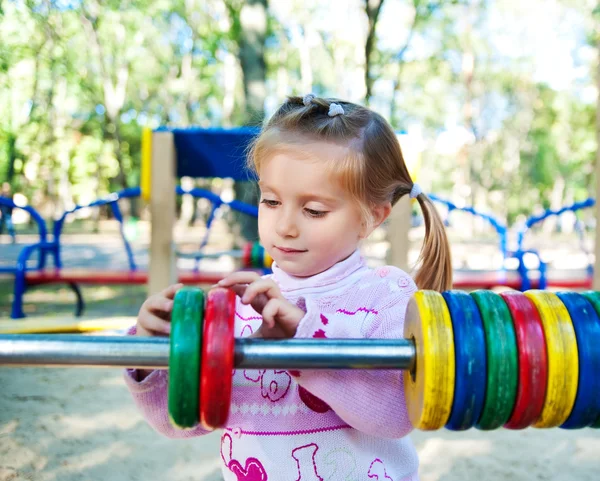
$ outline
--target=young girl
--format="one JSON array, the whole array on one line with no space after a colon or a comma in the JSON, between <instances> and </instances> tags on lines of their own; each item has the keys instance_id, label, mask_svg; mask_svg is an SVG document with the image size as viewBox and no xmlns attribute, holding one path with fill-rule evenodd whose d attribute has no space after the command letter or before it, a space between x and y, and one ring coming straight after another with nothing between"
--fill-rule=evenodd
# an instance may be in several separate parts
<instances>
[{"instance_id":1,"label":"young girl","mask_svg":"<svg viewBox=\"0 0 600 481\"><path fill-rule=\"evenodd\" d=\"M442 222L431 202L411 180L394 131L380 115L353 103L307 96L289 98L272 117L252 147L249 162L258 175L260 188L259 227L261 243L274 260L272 275L261 277L244 271L230 275L218 285L234 288L238 295L235 335L274 338L402 338L406 305L417 288L440 290L451 288L451 266L449 248ZM372 370L238 370L234 372L232 401L228 423L221 437L221 455L224 479L255 481L351 481L356 480L405 481L418 479L418 456L407 435L411 430L404 399L402 371ZM426 224L426 235L416 285L408 274L395 267L368 269L358 250L359 243L387 218L394 204L405 195L418 199ZM127 370L126 383L145 418L159 432L170 437L191 437L207 433L200 427L185 432L171 426L167 410L167 371L144 372ZM180 284L148 299L140 310L136 335L168 335L172 299Z\"/></svg>"}]
</instances>

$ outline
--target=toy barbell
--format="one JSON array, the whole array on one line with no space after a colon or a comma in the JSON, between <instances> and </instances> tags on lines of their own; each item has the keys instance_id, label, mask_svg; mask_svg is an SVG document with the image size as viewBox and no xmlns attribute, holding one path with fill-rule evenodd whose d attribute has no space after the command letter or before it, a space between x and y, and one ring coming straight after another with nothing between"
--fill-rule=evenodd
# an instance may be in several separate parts
<instances>
[{"instance_id":1,"label":"toy barbell","mask_svg":"<svg viewBox=\"0 0 600 481\"><path fill-rule=\"evenodd\" d=\"M527 427L600 428L600 292L552 294L544 291L510 292L499 295L489 291L476 291L472 293L418 291L408 305L403 339L291 339L287 340L233 339L235 296L231 290L221 288L210 290L205 303L203 291L193 288L182 288L175 296L170 340L162 338L6 335L0 337L0 365L93 365L150 368L169 368L169 413L173 423L184 429L201 422L208 429L224 426L228 417L231 392L231 374L234 367L248 369L404 369L404 391L410 419L415 428L429 430L445 427L454 431L474 427L486 430L499 428L520 429Z\"/></svg>"}]
</instances>

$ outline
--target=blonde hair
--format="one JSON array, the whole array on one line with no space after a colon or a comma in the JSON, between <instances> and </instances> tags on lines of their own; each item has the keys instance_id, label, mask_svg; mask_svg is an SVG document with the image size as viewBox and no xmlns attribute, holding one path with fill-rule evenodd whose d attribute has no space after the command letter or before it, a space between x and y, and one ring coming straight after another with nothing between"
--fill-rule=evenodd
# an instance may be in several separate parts
<instances>
[{"instance_id":1,"label":"blonde hair","mask_svg":"<svg viewBox=\"0 0 600 481\"><path fill-rule=\"evenodd\" d=\"M248 162L248 167L258 173L262 162L271 157L275 151L291 147L300 149L307 140L332 142L345 148L343 158L329 160L329 166L342 185L358 203L366 221L371 223L372 207L390 202L394 206L401 197L409 194L414 184L406 167L398 140L392 128L382 116L364 107L335 99L311 97L289 97L268 121L250 147ZM425 237L418 261L419 269L414 279L419 289L430 289L440 291L450 289L452 284L452 271L450 250L443 222L431 200L424 194L418 194L417 200L422 209L425 225ZM333 116L328 115L331 103L342 105L344 113Z\"/></svg>"}]
</instances>

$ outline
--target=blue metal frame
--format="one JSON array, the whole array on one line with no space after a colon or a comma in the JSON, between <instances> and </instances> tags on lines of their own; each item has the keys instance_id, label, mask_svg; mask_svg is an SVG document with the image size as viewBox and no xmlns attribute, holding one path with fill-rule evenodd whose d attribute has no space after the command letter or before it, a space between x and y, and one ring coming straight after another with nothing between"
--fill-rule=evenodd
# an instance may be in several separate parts
<instances>
[{"instance_id":1,"label":"blue metal frame","mask_svg":"<svg viewBox=\"0 0 600 481\"><path fill-rule=\"evenodd\" d=\"M15 273L13 302L11 309L11 318L15 319L25 317L23 309L23 297L27 288L26 271L41 271L45 266L46 255L50 252L54 257L55 268L62 268L60 239L65 220L68 216L81 209L91 207L98 207L109 204L112 211L120 226L120 233L124 243L129 263L130 270L137 270L131 247L124 233L123 218L118 203L120 199L140 196L141 190L137 187L115 193L86 205L77 205L73 208L63 213L61 217L53 223L53 241L48 241L47 229L44 221L38 213L31 207L25 208L37 222L40 230L40 242L25 246L19 254L16 266L5 270L4 272ZM68 283L77 296L77 305L76 314L80 315L83 310L83 299L78 286L73 283ZM27 268L27 263L32 253L38 249L40 253L40 260L36 268Z\"/></svg>"},{"instance_id":2,"label":"blue metal frame","mask_svg":"<svg viewBox=\"0 0 600 481\"><path fill-rule=\"evenodd\" d=\"M59 219L54 222L53 229L53 236L57 246L56 257L56 268L62 268L62 262L60 254L60 239L64 223L67 217L79 210L86 208L100 207L105 205L109 205L115 218L119 223L120 234L124 243L129 265L129 269L133 271L137 270L131 246L126 237L124 230L123 217L118 204L119 199L139 197L141 193L140 187L135 187L122 190L122 191L110 194L106 197L85 205L77 205L64 213Z\"/></svg>"},{"instance_id":3,"label":"blue metal frame","mask_svg":"<svg viewBox=\"0 0 600 481\"><path fill-rule=\"evenodd\" d=\"M0 203L13 207L21 208L28 211L38 224L40 235L40 242L25 246L20 252L15 267L5 268L0 268L0 272L15 273L14 296L11 311L11 317L15 319L25 317L23 310L23 297L27 288L26 271L38 271L44 269L46 261L46 254L54 255L54 265L59 269L63 267L61 256L61 246L60 241L65 221L68 216L84 208L100 207L105 205L109 205L115 218L119 223L119 228L126 252L130 271L137 270L132 248L125 235L123 217L118 204L119 199L139 197L141 193L140 187L133 187L114 193L85 205L78 205L67 211L57 220L53 224L52 232L53 240L49 241L46 225L42 217L31 206L24 207L16 206L11 200L0 198ZM224 205L249 215L258 216L258 207L234 200L230 202L223 201L218 195L207 190L196 188L186 190L178 186L176 190L176 195L191 195L196 198L206 198L213 204L207 223L206 233L200 245L200 250L197 255L195 270L198 270L198 261L203 255L201 251L207 244L211 226L218 208ZM77 316L83 311L83 298L77 285L73 283L68 283L77 296ZM34 268L27 268L27 262L34 251L40 251L38 266Z\"/></svg>"},{"instance_id":4,"label":"blue metal frame","mask_svg":"<svg viewBox=\"0 0 600 481\"><path fill-rule=\"evenodd\" d=\"M488 214L486 214L477 210L472 207L461 207L448 200L442 198L434 194L427 194L432 201L445 205L447 207L449 216L454 211L459 211L466 212L487 221L499 235L499 246L503 260L500 272L502 276L506 277L506 271L505 262L510 256L507 246L507 227L500 221L496 218Z\"/></svg>"},{"instance_id":5,"label":"blue metal frame","mask_svg":"<svg viewBox=\"0 0 600 481\"><path fill-rule=\"evenodd\" d=\"M208 243L210 233L210 229L214 220L217 211L223 204L234 210L256 217L258 216L258 207L235 200L228 202L222 200L220 196L210 191L200 188L184 189L180 186L176 186L176 191L177 195L191 195L195 198L203 198L209 200L212 204L212 208L206 223L206 232L200 244L199 251L193 255L195 262L194 267L194 271L199 270L199 261L203 256L202 251Z\"/></svg>"},{"instance_id":6,"label":"blue metal frame","mask_svg":"<svg viewBox=\"0 0 600 481\"><path fill-rule=\"evenodd\" d=\"M47 238L48 238L48 230L45 221L37 211L32 206L23 206L15 204L13 200L5 197L0 197L0 205L15 209L20 209L26 211L36 223L38 228L39 242L35 245L40 247L40 255L38 259L38 263L36 269L44 269L46 262L46 256L48 251L53 252L49 245ZM17 267L10 267L0 266L0 273L15 273L16 271Z\"/></svg>"},{"instance_id":7,"label":"blue metal frame","mask_svg":"<svg viewBox=\"0 0 600 481\"><path fill-rule=\"evenodd\" d=\"M537 215L530 216L519 230L517 234L517 251L512 255L519 260L519 272L521 276L522 282L521 290L527 290L531 288L531 282L528 269L525 265L523 258L526 253L535 255L538 259L540 276L538 289L545 289L548 283L547 274L547 265L542 260L538 251L534 249L523 250L523 245L525 234L534 226L553 216L557 217L567 212L575 212L584 209L593 207L595 204L595 198L589 198L584 201L574 203L555 210L553 209L548 209ZM591 278L593 275L593 265L590 263L587 268L587 275ZM583 234L578 231L581 239ZM575 228L578 229L577 222Z\"/></svg>"}]
</instances>

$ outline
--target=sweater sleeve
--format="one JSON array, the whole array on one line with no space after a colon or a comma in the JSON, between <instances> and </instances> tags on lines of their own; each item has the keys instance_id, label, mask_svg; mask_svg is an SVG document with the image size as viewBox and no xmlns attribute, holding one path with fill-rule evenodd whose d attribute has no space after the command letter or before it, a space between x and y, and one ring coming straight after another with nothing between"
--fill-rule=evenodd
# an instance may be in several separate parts
<instances>
[{"instance_id":1,"label":"sweater sleeve","mask_svg":"<svg viewBox=\"0 0 600 481\"><path fill-rule=\"evenodd\" d=\"M204 429L199 425L192 429L183 429L177 428L171 423L168 413L168 399L167 395L168 379L168 370L153 370L143 381L138 381L139 370L135 369L125 369L124 376L126 386L130 392L136 405L144 418L153 429L159 433L169 438L188 438L208 434L210 431ZM135 326L127 332L128 335L135 335Z\"/></svg>"},{"instance_id":2,"label":"sweater sleeve","mask_svg":"<svg viewBox=\"0 0 600 481\"><path fill-rule=\"evenodd\" d=\"M400 438L405 436L413 429L408 416L404 393L404 384L403 371L383 370L305 370L294 374L298 384L328 404L340 418L354 428L370 435L386 438ZM306 315L300 322L295 338L317 337L340 338L356 337L392 339L402 339L405 314L409 300L417 289L414 283L407 274L395 268L392 277L389 281L394 283L395 290L384 287L382 292L381 286L372 293L371 298L379 299L360 325L351 331L346 327L349 322L359 323L356 318L342 318L328 314L326 332L324 328L324 315L315 303L306 299ZM344 308L335 311L347 314Z\"/></svg>"}]
</instances>

